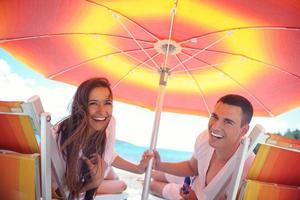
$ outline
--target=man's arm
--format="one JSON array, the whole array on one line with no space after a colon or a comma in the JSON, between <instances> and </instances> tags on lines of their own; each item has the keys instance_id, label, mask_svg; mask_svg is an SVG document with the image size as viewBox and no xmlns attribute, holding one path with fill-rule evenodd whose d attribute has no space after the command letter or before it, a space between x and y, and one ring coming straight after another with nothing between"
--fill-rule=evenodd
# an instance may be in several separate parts
<instances>
[{"instance_id":1,"label":"man's arm","mask_svg":"<svg viewBox=\"0 0 300 200\"><path fill-rule=\"evenodd\" d=\"M160 159L158 152L154 152L154 157L155 161L154 168L161 171L179 176L193 176L198 175L197 162L197 160L193 157L189 160L175 163L167 162L161 162Z\"/></svg>"}]
</instances>

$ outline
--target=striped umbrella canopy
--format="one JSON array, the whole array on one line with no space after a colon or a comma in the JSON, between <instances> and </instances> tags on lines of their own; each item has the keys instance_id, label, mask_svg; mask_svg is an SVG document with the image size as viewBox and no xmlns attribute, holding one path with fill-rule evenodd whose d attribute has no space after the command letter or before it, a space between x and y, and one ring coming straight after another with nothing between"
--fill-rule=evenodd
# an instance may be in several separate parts
<instances>
[{"instance_id":1,"label":"striped umbrella canopy","mask_svg":"<svg viewBox=\"0 0 300 200\"><path fill-rule=\"evenodd\" d=\"M46 1L30 0L23 2L13 0L0 2L0 46L31 68L48 78L77 85L89 77L98 76L108 77L113 87L115 99L120 101L145 107L154 110L161 71L166 71L169 77L166 89L163 110L168 111L208 116L216 100L221 96L228 93L240 94L251 100L255 108L255 114L261 116L270 116L278 114L300 105L300 68L299 64L300 42L300 3L294 0L244 1L204 1L190 0L186 1L132 0L85 0L70 1L50 0Z\"/></svg>"},{"instance_id":2,"label":"striped umbrella canopy","mask_svg":"<svg viewBox=\"0 0 300 200\"><path fill-rule=\"evenodd\" d=\"M48 0L29 0L25 1L11 0L9 1L0 1L0 47L5 49L17 59L48 78L76 85L90 77L105 76L110 80L116 100L156 110L155 124L150 149L155 148L161 110L166 111L209 116L217 99L224 94L233 93L245 96L253 103L255 116L273 116L293 108L300 106L300 3L296 0L271 0L263 1L257 0L247 1L225 0L216 1L202 0L150 0L78 0L74 1Z\"/></svg>"}]
</instances>

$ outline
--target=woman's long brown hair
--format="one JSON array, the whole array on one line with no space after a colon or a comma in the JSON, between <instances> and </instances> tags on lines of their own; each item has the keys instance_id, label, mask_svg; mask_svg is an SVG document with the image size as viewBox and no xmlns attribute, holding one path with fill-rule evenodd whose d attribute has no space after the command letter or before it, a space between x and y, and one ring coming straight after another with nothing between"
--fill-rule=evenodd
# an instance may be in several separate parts
<instances>
[{"instance_id":1,"label":"woman's long brown hair","mask_svg":"<svg viewBox=\"0 0 300 200\"><path fill-rule=\"evenodd\" d=\"M83 82L78 88L75 94L72 105L71 110L70 116L61 122L57 131L61 149L63 156L66 162L66 170L65 181L68 188L70 192L69 199L73 199L79 196L79 193L83 186L83 182L79 179L81 167L80 158L80 151L92 151L87 147L92 147L94 152L99 154L102 158L105 149L106 139L106 127L104 130L98 131L94 134L88 134L88 117L87 113L88 107L88 98L90 93L94 88L99 87L104 87L109 89L111 99L113 98L111 89L108 80L104 78L93 78Z\"/></svg>"}]
</instances>

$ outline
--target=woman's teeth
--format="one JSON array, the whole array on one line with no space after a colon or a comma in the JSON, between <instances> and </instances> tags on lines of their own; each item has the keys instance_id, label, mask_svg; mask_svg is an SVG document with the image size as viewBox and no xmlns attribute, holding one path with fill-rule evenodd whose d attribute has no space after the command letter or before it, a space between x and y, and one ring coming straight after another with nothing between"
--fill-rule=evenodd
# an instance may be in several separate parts
<instances>
[{"instance_id":1,"label":"woman's teeth","mask_svg":"<svg viewBox=\"0 0 300 200\"><path fill-rule=\"evenodd\" d=\"M105 117L95 117L92 119L99 121L103 121L107 118Z\"/></svg>"},{"instance_id":2,"label":"woman's teeth","mask_svg":"<svg viewBox=\"0 0 300 200\"><path fill-rule=\"evenodd\" d=\"M219 139L223 138L225 136L220 135L216 133L211 132L211 135Z\"/></svg>"}]
</instances>

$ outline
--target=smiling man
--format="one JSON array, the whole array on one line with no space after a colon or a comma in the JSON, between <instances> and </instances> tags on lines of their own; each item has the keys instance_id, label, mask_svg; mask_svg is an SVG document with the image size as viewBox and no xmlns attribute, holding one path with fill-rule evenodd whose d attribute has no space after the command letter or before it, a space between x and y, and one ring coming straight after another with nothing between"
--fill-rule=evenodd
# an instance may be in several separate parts
<instances>
[{"instance_id":1,"label":"smiling man","mask_svg":"<svg viewBox=\"0 0 300 200\"><path fill-rule=\"evenodd\" d=\"M165 175L165 179L167 182L163 182L162 179L156 181L155 177L151 183L151 192L156 195L168 199L209 199L210 192L214 192L214 187L221 182L222 176L227 173L230 173L234 167L235 153L239 146L242 137L246 134L249 129L249 124L252 118L253 112L253 108L250 102L245 98L239 95L229 94L219 99L216 104L208 122L208 130L199 135L195 143L194 151L191 159L183 162L175 163L161 162L159 154L155 151L155 163L154 168L157 170L172 174L179 176L196 176L191 188L188 188L188 194L183 194L181 190L181 184L169 183L167 184L169 175ZM244 173L245 175L254 157L253 153L246 162ZM225 187L223 191L218 195L217 199L226 199L228 188ZM154 176L158 174L158 172L154 172Z\"/></svg>"}]
</instances>

